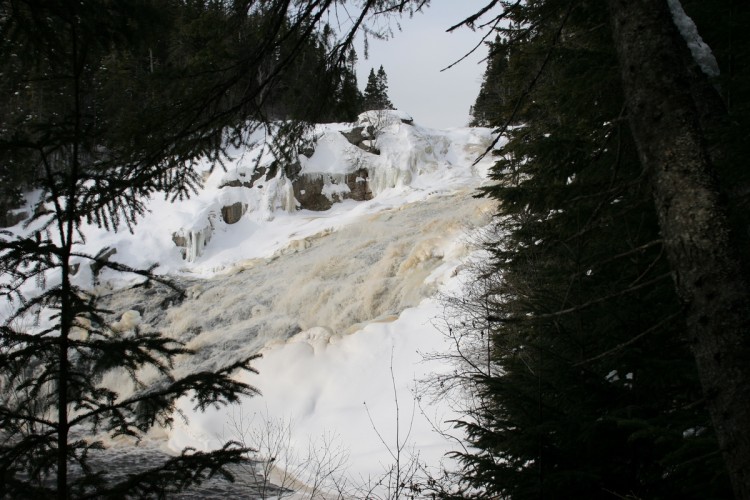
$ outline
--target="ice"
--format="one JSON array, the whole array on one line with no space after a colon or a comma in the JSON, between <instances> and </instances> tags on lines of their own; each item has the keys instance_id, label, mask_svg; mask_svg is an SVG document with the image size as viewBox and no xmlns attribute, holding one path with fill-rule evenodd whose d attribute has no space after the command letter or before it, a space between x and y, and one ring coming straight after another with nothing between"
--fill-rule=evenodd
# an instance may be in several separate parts
<instances>
[{"instance_id":1,"label":"ice","mask_svg":"<svg viewBox=\"0 0 750 500\"><path fill-rule=\"evenodd\" d=\"M447 367L424 362L421 353L444 350L443 337L435 325L443 310L435 296L441 289L454 288L471 250L466 233L487 223L494 208L490 200L474 198L475 188L485 182L492 159L473 164L492 142L492 131L483 128L429 129L416 124L402 111L367 112L354 124L334 124L316 127L317 147L311 157L299 157L303 174L325 176L324 194L339 200L348 189L346 179L360 168L366 168L373 199L366 201L345 200L322 212L298 209L292 185L282 171L257 176L272 160L262 148L235 149L225 171L206 162L197 167L206 174L203 187L195 197L173 203L159 196L151 198L148 212L131 233L111 233L89 225L83 229L88 239L82 249L93 255L106 246L117 250L112 259L133 267L159 266L157 272L172 275L188 287L186 300L160 313L152 326L198 351L189 366L177 364L178 374L200 369L213 369L258 351L264 356L254 364L261 374L239 376L262 391L263 396L243 400L240 405L202 413L194 412L188 399L178 402L188 421L177 418L175 427L158 433L174 452L186 446L209 450L227 439L251 439L237 423L238 414L262 426L270 422L294 422L287 428L290 448L303 449L320 436L332 434L348 454L346 476L351 485L380 477L392 461L388 448L396 445L396 428L407 454L419 453L420 460L435 465L454 444L433 430L453 415L448 407L419 398L418 380ZM147 313L138 313L133 306L143 300L140 289L118 292L115 310L126 311L113 326L122 332L145 327ZM371 126L370 143L380 151L379 156L350 144L341 133L356 125ZM242 217L231 225L222 219L221 209L239 203ZM131 277L103 272L99 279L109 287L124 285ZM91 274L81 272L76 278L80 286L93 286ZM172 238L176 236L186 239L184 258ZM118 374L107 377L106 386L119 387ZM299 464L290 459L287 466L299 472ZM253 188L242 185L255 176Z\"/></svg>"}]
</instances>

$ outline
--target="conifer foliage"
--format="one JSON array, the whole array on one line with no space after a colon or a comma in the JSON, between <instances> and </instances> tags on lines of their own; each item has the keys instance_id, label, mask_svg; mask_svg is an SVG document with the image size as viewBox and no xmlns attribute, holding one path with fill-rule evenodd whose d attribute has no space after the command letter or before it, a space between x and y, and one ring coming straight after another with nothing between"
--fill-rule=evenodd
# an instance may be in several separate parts
<instances>
[{"instance_id":1,"label":"conifer foliage","mask_svg":"<svg viewBox=\"0 0 750 500\"><path fill-rule=\"evenodd\" d=\"M372 67L368 76L368 80L365 89L363 99L363 110L367 111L374 110L378 110L395 109L388 96L388 82L386 72L381 64L377 72Z\"/></svg>"},{"instance_id":2,"label":"conifer foliage","mask_svg":"<svg viewBox=\"0 0 750 500\"><path fill-rule=\"evenodd\" d=\"M494 42L488 43L489 55L480 90L470 111L471 119L471 126L489 126L497 122L502 114L500 108L508 106L508 95L509 91L502 86L505 79L504 76L508 69L508 47L505 38L497 36Z\"/></svg>"},{"instance_id":3,"label":"conifer foliage","mask_svg":"<svg viewBox=\"0 0 750 500\"><path fill-rule=\"evenodd\" d=\"M215 136L209 132L182 142L178 131L185 123L159 124L155 116L137 113L165 96L160 87L168 83L151 67L152 61L137 58L149 52L132 40L157 43L151 22L160 14L145 6L104 2L2 2L2 56L5 84L12 96L2 133L2 161L15 169L26 168L41 194L27 232L2 234L0 242L1 271L0 296L12 306L0 329L0 497L71 498L165 495L218 474L230 477L225 465L242 461L247 450L235 442L211 453L186 452L159 467L116 481L109 480L105 470L93 470L88 459L102 447L100 435L141 437L153 424L170 425L178 398L189 396L196 408L227 404L258 391L232 377L237 370L251 370L252 354L241 355L213 372L175 372L173 362L194 354L182 344L146 327L116 327L111 312L98 308L95 293L74 284L75 261L141 274L151 282L159 278L77 250L82 222L88 220L110 228L132 224L143 209L143 198L160 191L176 198L185 195L198 180L186 164L209 149ZM139 117L154 125L153 137L131 120ZM106 379L116 375L130 382L114 385Z\"/></svg>"},{"instance_id":4,"label":"conifer foliage","mask_svg":"<svg viewBox=\"0 0 750 500\"><path fill-rule=\"evenodd\" d=\"M654 179L644 167L631 129L607 5L602 1L503 2L509 24L492 44L485 80L472 112L475 123L507 128L509 143L501 148L492 175L496 183L483 193L499 201L498 228L486 247L492 258L491 266L479 270L471 302L455 301L450 333L461 347L459 381L476 398L462 423L474 448L462 454L464 491L505 498L729 498L733 493L708 408L712 395L704 393L685 316L686 305L677 294L653 195ZM745 53L736 35L731 46L716 42L720 62ZM735 163L716 164L724 179L742 176ZM717 34L721 16L706 13L698 21ZM729 149L736 153L742 144L734 142ZM706 137L719 132L706 127ZM745 88L734 79L733 88Z\"/></svg>"}]
</instances>

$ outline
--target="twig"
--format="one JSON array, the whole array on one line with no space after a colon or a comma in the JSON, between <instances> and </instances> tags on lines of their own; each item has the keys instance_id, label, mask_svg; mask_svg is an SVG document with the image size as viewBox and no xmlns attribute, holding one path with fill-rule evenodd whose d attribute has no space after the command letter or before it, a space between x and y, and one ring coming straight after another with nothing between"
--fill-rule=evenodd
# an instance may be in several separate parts
<instances>
[{"instance_id":1,"label":"twig","mask_svg":"<svg viewBox=\"0 0 750 500\"><path fill-rule=\"evenodd\" d=\"M600 354L580 362L574 364L573 366L578 366L598 360L633 344L648 334L658 329L665 324L682 314L682 310L669 316L629 340L618 345Z\"/></svg>"},{"instance_id":2,"label":"twig","mask_svg":"<svg viewBox=\"0 0 750 500\"><path fill-rule=\"evenodd\" d=\"M497 135L493 141L481 155L473 162L473 166L478 164L485 156L491 152L507 131L511 123L513 123L522 103L525 99L529 95L544 71L560 38L561 34L573 8L574 2L570 1L565 14L551 42L551 45L540 68L534 77L524 91L518 98L511 114L501 128L495 129Z\"/></svg>"}]
</instances>

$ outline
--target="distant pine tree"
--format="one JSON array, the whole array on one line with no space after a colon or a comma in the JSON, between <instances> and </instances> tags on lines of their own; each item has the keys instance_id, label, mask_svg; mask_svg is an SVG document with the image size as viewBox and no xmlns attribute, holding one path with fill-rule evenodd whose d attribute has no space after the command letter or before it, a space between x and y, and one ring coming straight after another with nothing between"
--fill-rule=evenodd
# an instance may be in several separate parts
<instances>
[{"instance_id":1,"label":"distant pine tree","mask_svg":"<svg viewBox=\"0 0 750 500\"><path fill-rule=\"evenodd\" d=\"M502 114L500 110L508 105L508 97L511 89L501 86L509 80L505 74L508 70L509 54L509 49L507 41L498 36L494 42L488 43L489 53L487 63L479 93L470 112L472 117L471 126L488 126L499 121Z\"/></svg>"},{"instance_id":2,"label":"distant pine tree","mask_svg":"<svg viewBox=\"0 0 750 500\"><path fill-rule=\"evenodd\" d=\"M370 71L364 93L363 98L363 109L367 111L372 110L395 109L388 96L388 85L387 76L382 64L376 73L373 67Z\"/></svg>"},{"instance_id":3,"label":"distant pine tree","mask_svg":"<svg viewBox=\"0 0 750 500\"><path fill-rule=\"evenodd\" d=\"M380 102L378 84L376 75L374 69L371 68L363 94L363 108L366 110L380 109L379 106Z\"/></svg>"},{"instance_id":4,"label":"distant pine tree","mask_svg":"<svg viewBox=\"0 0 750 500\"><path fill-rule=\"evenodd\" d=\"M387 75L382 65L381 65L378 70L376 79L377 83L378 94L380 97L382 105L382 109L395 109L389 98L388 93L388 80Z\"/></svg>"},{"instance_id":5,"label":"distant pine tree","mask_svg":"<svg viewBox=\"0 0 750 500\"><path fill-rule=\"evenodd\" d=\"M347 121L353 121L362 110L363 102L363 96L358 87L356 72L357 56L356 52L353 47L347 55L347 59L346 64L342 70L339 92L338 106L340 111L338 117Z\"/></svg>"}]
</instances>

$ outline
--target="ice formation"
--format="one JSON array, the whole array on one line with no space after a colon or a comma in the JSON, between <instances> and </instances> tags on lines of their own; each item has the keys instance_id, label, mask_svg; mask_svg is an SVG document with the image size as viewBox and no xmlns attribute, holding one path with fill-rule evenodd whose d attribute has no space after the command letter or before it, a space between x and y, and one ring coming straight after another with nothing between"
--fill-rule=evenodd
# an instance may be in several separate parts
<instances>
[{"instance_id":1,"label":"ice formation","mask_svg":"<svg viewBox=\"0 0 750 500\"><path fill-rule=\"evenodd\" d=\"M471 149L472 144L461 143L456 147L455 139L443 132L414 125L411 117L400 111L372 111L361 114L356 123L317 126L309 135L314 148L311 156L299 155L299 172L288 173L281 167L272 178L268 178L273 158L267 157L264 161L244 162L243 158L257 158L261 151L245 151L227 173L217 170L207 181L208 186L218 186L218 191L200 212L195 214L190 226L177 228L172 239L182 248L183 256L188 262L195 262L203 255L215 232L232 230L226 226L238 222L234 217L230 222L223 214L233 207L239 218L244 217L251 221L272 220L277 212L292 213L299 209L315 208L304 203L313 195L321 195L332 203L350 198L363 200L376 197L387 190L411 185L418 178L449 168L466 155L465 147ZM489 130L475 129L472 137L485 148L489 143ZM350 133L360 130L363 139L355 144ZM297 182L306 189L297 188L302 199L295 199L294 189ZM354 197L352 190L367 192ZM309 189L317 189L318 193L308 193Z\"/></svg>"},{"instance_id":2,"label":"ice formation","mask_svg":"<svg viewBox=\"0 0 750 500\"><path fill-rule=\"evenodd\" d=\"M257 162L257 152L239 149L226 172L216 168L207 175L203 189L195 197L174 204L157 196L150 203L151 212L134 228L134 234L106 232L90 226L83 228L88 238L82 250L94 254L102 247L117 249L112 259L136 268L158 264L157 272L170 274L188 291L184 299L144 291L143 286L113 290L127 279L104 270L99 274L101 292L108 295L107 309L124 312L111 326L126 336L140 329L155 328L198 351L189 366L177 364L178 373L217 368L249 353L262 352L264 356L256 365L261 373L240 375L263 392L263 396L244 400L239 405L205 413L194 412L188 399L178 402L188 421L177 418L174 429L156 429L147 444L161 443L174 453L186 446L207 450L229 439L248 439L236 425L238 414L260 425L291 420L289 446L301 449L326 432L335 433L348 451L349 478L378 477L391 459L378 434L392 444L398 427L408 425L411 414L394 423L394 398L415 413L408 445L420 453L420 460L437 462L452 444L433 432L432 424L441 423L443 414L428 421L415 406L414 380L446 367L423 364L420 353L444 349L442 337L434 325L442 310L434 294L455 285L470 249L467 234L486 223L493 208L490 200L474 198L475 188L485 181L491 158L474 165L473 160L493 142L490 129L469 128L440 131L418 126L400 112L378 112L362 115L357 123L320 126L314 132L319 139L314 153L300 159L299 174L322 180L320 195L341 201L320 212L298 207L292 178L270 168L270 161ZM102 384L127 392L126 375L113 372ZM367 200L345 199L346 190L367 183ZM358 146L340 132L360 127ZM92 286L91 274L78 273L79 286ZM181 239L184 257L173 239ZM292 458L285 467L298 467Z\"/></svg>"}]
</instances>

